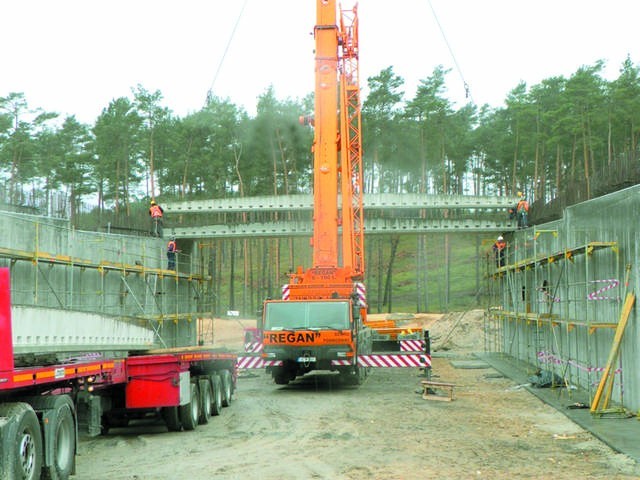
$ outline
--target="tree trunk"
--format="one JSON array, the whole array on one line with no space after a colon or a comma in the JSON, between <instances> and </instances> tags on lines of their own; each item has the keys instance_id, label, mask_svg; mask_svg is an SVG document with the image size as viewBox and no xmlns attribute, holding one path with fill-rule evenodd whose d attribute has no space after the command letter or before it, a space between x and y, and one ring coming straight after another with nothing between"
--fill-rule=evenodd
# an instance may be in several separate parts
<instances>
[{"instance_id":1,"label":"tree trunk","mask_svg":"<svg viewBox=\"0 0 640 480\"><path fill-rule=\"evenodd\" d=\"M517 188L517 163L519 144L519 131L516 125L515 138L515 142L513 155L512 176L512 180L511 191L512 193L516 192Z\"/></svg>"},{"instance_id":2,"label":"tree trunk","mask_svg":"<svg viewBox=\"0 0 640 480\"><path fill-rule=\"evenodd\" d=\"M229 269L229 283L228 281L229 289L229 309L234 310L235 308L235 291L234 287L235 267L235 246L236 242L232 239L230 242L230 251L229 260L230 264Z\"/></svg>"},{"instance_id":3,"label":"tree trunk","mask_svg":"<svg viewBox=\"0 0 640 480\"><path fill-rule=\"evenodd\" d=\"M396 235L391 238L391 248L385 283L383 305L387 305L387 312L391 314L392 308L392 277L393 265L395 258L396 253L400 238L399 235Z\"/></svg>"}]
</instances>

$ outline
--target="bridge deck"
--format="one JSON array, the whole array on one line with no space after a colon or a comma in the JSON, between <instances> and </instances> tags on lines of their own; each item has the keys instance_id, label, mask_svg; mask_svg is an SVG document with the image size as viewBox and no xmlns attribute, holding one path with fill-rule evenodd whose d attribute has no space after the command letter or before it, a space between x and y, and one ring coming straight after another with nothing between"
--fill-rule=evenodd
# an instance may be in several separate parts
<instances>
[{"instance_id":1,"label":"bridge deck","mask_svg":"<svg viewBox=\"0 0 640 480\"><path fill-rule=\"evenodd\" d=\"M365 195L364 206L369 213L365 215L365 234L415 233L419 234L439 232L506 232L517 228L515 221L508 219L507 209L517 203L517 197L491 196L392 194ZM275 237L308 236L312 234L311 214L313 207L313 197L309 195L290 195L221 199L167 203L165 209L168 213L193 214L214 213L235 213L250 212L262 214L273 212L294 212L296 218L274 222L253 220L246 223L235 222L226 217L220 224L190 227L174 227L169 230L179 238L215 238L252 236L257 237Z\"/></svg>"}]
</instances>

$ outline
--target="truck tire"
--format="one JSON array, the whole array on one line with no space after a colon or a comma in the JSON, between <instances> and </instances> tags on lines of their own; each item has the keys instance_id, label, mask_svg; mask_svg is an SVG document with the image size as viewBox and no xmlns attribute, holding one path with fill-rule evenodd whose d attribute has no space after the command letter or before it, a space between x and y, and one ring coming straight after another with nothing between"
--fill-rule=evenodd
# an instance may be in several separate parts
<instances>
[{"instance_id":1,"label":"truck tire","mask_svg":"<svg viewBox=\"0 0 640 480\"><path fill-rule=\"evenodd\" d=\"M29 404L22 402L18 402L0 405L0 416L9 418L10 424L3 430L2 449L0 460L0 474L2 479L13 479L36 480L40 478L43 458L43 442L39 422L34 410Z\"/></svg>"},{"instance_id":2,"label":"truck tire","mask_svg":"<svg viewBox=\"0 0 640 480\"><path fill-rule=\"evenodd\" d=\"M273 377L275 384L280 385L287 385L289 382L289 375L285 372L283 373L279 373L273 376Z\"/></svg>"},{"instance_id":3,"label":"truck tire","mask_svg":"<svg viewBox=\"0 0 640 480\"><path fill-rule=\"evenodd\" d=\"M194 430L198 424L200 416L200 408L199 389L197 383L192 382L190 385L190 400L187 404L179 406L180 418L184 430Z\"/></svg>"},{"instance_id":4,"label":"truck tire","mask_svg":"<svg viewBox=\"0 0 640 480\"><path fill-rule=\"evenodd\" d=\"M222 406L227 407L231 404L232 400L233 390L233 382L231 373L227 370L223 370L220 377L221 379L223 395L222 396Z\"/></svg>"},{"instance_id":5,"label":"truck tire","mask_svg":"<svg viewBox=\"0 0 640 480\"><path fill-rule=\"evenodd\" d=\"M220 415L222 411L223 393L222 385L220 377L217 375L211 375L212 391L212 415L216 416Z\"/></svg>"},{"instance_id":6,"label":"truck tire","mask_svg":"<svg viewBox=\"0 0 640 480\"><path fill-rule=\"evenodd\" d=\"M167 427L169 431L177 432L181 431L182 427L180 420L179 410L177 406L172 406L170 407L163 407L161 413Z\"/></svg>"},{"instance_id":7,"label":"truck tire","mask_svg":"<svg viewBox=\"0 0 640 480\"><path fill-rule=\"evenodd\" d=\"M76 434L76 427L73 402L69 396L65 395L56 395L58 396L31 397L30 402L34 409L42 412L44 431L44 452L42 473L44 479L53 480L67 480L75 472Z\"/></svg>"},{"instance_id":8,"label":"truck tire","mask_svg":"<svg viewBox=\"0 0 640 480\"><path fill-rule=\"evenodd\" d=\"M199 386L201 403L200 408L200 413L199 424L206 424L209 422L212 412L212 408L213 396L211 383L208 377L203 377L198 382Z\"/></svg>"}]
</instances>

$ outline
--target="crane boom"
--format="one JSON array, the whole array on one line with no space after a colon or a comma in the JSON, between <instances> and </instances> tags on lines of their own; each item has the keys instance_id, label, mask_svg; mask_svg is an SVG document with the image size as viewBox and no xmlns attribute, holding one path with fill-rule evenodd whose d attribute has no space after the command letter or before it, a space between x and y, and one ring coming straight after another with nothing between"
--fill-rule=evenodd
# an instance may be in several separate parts
<instances>
[{"instance_id":1,"label":"crane boom","mask_svg":"<svg viewBox=\"0 0 640 480\"><path fill-rule=\"evenodd\" d=\"M315 43L315 70L316 74L315 91L315 122L313 151L314 155L314 205L313 260L313 266L335 268L338 260L338 205L337 201L338 163L338 129L337 106L338 39L339 35L336 19L335 1L317 1L317 23L314 29Z\"/></svg>"},{"instance_id":2,"label":"crane boom","mask_svg":"<svg viewBox=\"0 0 640 480\"><path fill-rule=\"evenodd\" d=\"M317 23L314 30L315 42L315 70L316 74L315 93L313 160L314 185L313 236L311 242L313 250L312 267L304 272L301 267L292 274L289 291L291 298L310 298L310 287L314 286L313 298L328 298L330 294L335 294L340 284L341 296L348 295L353 288L353 282L362 280L364 273L364 227L363 208L360 93L358 59L358 26L357 5L350 10L342 10L338 23L335 0L317 0Z\"/></svg>"},{"instance_id":3,"label":"crane boom","mask_svg":"<svg viewBox=\"0 0 640 480\"><path fill-rule=\"evenodd\" d=\"M340 41L342 54L340 58L341 124L341 161L343 249L344 267L353 271L353 279L362 279L364 275L364 228L363 205L363 183L359 71L358 24L357 5L351 10L342 10L340 34Z\"/></svg>"},{"instance_id":4,"label":"crane boom","mask_svg":"<svg viewBox=\"0 0 640 480\"><path fill-rule=\"evenodd\" d=\"M338 23L336 0L317 0L317 22L314 29L315 45L315 87L313 161L313 207L312 266L305 271L301 266L290 274L290 282L283 287L283 300L267 300L264 306L262 323L263 337L263 356L276 383L283 384L312 370L336 370L351 382L359 383L366 374L366 368L359 365L358 358L371 352L372 332L366 325L366 307L363 280L364 272L364 236L360 102L358 62L358 24L357 9L342 10Z\"/></svg>"}]
</instances>

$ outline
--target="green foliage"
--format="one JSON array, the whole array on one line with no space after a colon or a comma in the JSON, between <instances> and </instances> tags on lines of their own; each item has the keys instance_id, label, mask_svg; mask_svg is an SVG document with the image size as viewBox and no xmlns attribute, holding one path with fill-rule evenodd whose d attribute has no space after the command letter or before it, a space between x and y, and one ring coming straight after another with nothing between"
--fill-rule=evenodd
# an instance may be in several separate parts
<instances>
[{"instance_id":1,"label":"green foliage","mask_svg":"<svg viewBox=\"0 0 640 480\"><path fill-rule=\"evenodd\" d=\"M204 107L181 118L162 104L163 94L137 85L132 91L132 98L122 97L111 100L92 125L83 125L72 116L60 120L57 114L30 108L22 92L0 97L0 175L4 180L7 201L20 203L27 194L44 193L61 192L69 203L74 223L82 201L97 203L93 225L127 225L134 229L146 224L147 199L212 199L235 196L277 195L311 192L313 129L299 124L297 119L313 110L313 94L301 99L278 99L271 86L259 97L255 117L228 100L210 95ZM586 185L586 199L596 194L596 182L619 161L626 167L619 182L629 182L629 173L637 172L640 130L640 69L627 57L614 81L602 79L603 61L581 67L569 77L553 76L531 86L520 83L507 93L503 107L467 105L457 107L446 96L448 70L439 65L420 82L415 92L404 92L404 80L390 67L367 79L362 112L365 193L513 194L523 190L531 201L547 202L579 185ZM403 239L393 268L395 304L406 308L426 302L427 308L451 308L475 295L475 282L465 276L464 264L453 260L445 268L441 254L430 252L431 238L426 249L427 286L422 301L411 287L414 266L423 260L411 256L419 248ZM369 256L367 268L373 280L369 285L377 299L383 297L377 278L383 278L383 257ZM452 260L463 252L466 263L475 255L451 236ZM429 278L450 278L450 288ZM264 282L271 286L280 282L269 276ZM382 250L389 256L388 244Z\"/></svg>"}]
</instances>

